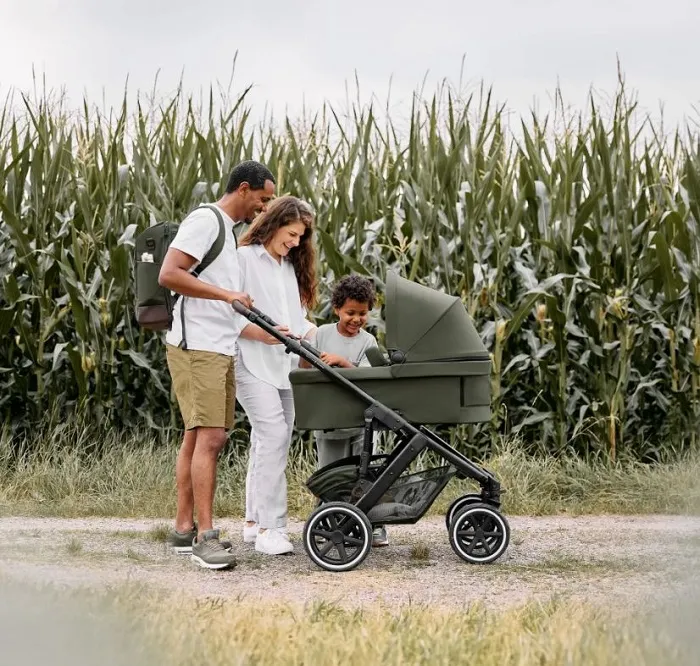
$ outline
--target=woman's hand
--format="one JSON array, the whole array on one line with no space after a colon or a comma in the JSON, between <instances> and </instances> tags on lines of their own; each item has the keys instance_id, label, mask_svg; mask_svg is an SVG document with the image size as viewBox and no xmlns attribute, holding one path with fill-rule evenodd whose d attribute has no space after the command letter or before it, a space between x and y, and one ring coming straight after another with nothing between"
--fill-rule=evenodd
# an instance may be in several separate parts
<instances>
[{"instance_id":1,"label":"woman's hand","mask_svg":"<svg viewBox=\"0 0 700 666\"><path fill-rule=\"evenodd\" d=\"M282 344L279 340L272 335L268 333L263 331L263 337L261 341L265 344L271 345ZM286 336L290 337L294 337L291 332L288 326L283 325L279 325L274 328Z\"/></svg>"},{"instance_id":2,"label":"woman's hand","mask_svg":"<svg viewBox=\"0 0 700 666\"><path fill-rule=\"evenodd\" d=\"M242 338L256 341L271 345L282 344L279 340L256 324L249 323L248 325L243 328L240 335ZM291 332L288 326L284 325L279 325L274 328L283 334L290 337L296 337Z\"/></svg>"},{"instance_id":3,"label":"woman's hand","mask_svg":"<svg viewBox=\"0 0 700 666\"><path fill-rule=\"evenodd\" d=\"M326 352L322 352L320 357L322 361L328 365L333 366L339 366L345 368L354 368L353 364L347 359L339 355L335 354L331 354Z\"/></svg>"}]
</instances>

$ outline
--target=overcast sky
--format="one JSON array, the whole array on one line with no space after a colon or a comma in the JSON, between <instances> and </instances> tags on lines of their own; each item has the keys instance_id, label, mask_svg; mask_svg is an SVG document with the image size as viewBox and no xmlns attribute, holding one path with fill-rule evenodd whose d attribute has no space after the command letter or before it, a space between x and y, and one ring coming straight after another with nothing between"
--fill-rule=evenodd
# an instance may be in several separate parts
<instances>
[{"instance_id":1,"label":"overcast sky","mask_svg":"<svg viewBox=\"0 0 700 666\"><path fill-rule=\"evenodd\" d=\"M183 73L186 89L196 92L218 81L227 84L236 50L239 56L234 81L236 90L254 83L251 100L257 115L267 102L277 109L298 112L303 100L312 109L325 100L343 106L346 82L353 83L357 71L364 101L373 93L384 102L392 79L392 101L397 111L410 103L411 94L428 74L428 92L434 91L436 81L446 78L457 86L464 56L464 83L473 85L482 80L494 87L495 97L517 113L527 113L536 101L545 108L558 80L568 103L580 108L591 85L606 93L614 92L617 73L616 56L620 57L629 87L636 90L644 107L656 115L662 102L668 122L682 121L685 115L699 119L692 106L700 107L700 40L696 37L700 16L699 0L501 0L494 2L463 0L357 0L351 3L326 0L247 2L200 0L0 0L0 93L32 87L32 65L54 89L64 88L77 104L85 91L93 102L119 100L128 74L130 89L149 90L159 69L160 90L169 92Z\"/></svg>"}]
</instances>

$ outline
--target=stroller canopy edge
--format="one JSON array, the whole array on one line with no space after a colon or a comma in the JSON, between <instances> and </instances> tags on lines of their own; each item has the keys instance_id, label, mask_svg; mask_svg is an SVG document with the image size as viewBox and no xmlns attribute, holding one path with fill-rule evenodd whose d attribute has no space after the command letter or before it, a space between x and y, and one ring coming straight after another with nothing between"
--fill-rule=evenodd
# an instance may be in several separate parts
<instances>
[{"instance_id":1,"label":"stroller canopy edge","mask_svg":"<svg viewBox=\"0 0 700 666\"><path fill-rule=\"evenodd\" d=\"M386 292L386 345L388 350L401 350L406 356L406 362L417 362L444 359L472 359L476 357L488 357L488 353L468 312L459 298L413 282L401 277L392 270L387 273Z\"/></svg>"}]
</instances>

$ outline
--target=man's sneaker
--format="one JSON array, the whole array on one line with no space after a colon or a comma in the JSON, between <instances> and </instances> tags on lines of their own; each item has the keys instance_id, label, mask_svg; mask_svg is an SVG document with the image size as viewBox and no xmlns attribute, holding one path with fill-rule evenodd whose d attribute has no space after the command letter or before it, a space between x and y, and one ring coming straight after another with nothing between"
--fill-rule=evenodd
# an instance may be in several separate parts
<instances>
[{"instance_id":1,"label":"man's sneaker","mask_svg":"<svg viewBox=\"0 0 700 666\"><path fill-rule=\"evenodd\" d=\"M197 534L197 525L195 524L191 530L182 533L173 528L168 535L167 542L173 552L180 554L191 554L192 550L192 542Z\"/></svg>"},{"instance_id":2,"label":"man's sneaker","mask_svg":"<svg viewBox=\"0 0 700 666\"><path fill-rule=\"evenodd\" d=\"M225 548L223 544L219 539L219 529L211 529L202 533L200 540L194 539L192 543L192 551L191 560L201 567L211 569L223 569L229 567L235 566L236 562L235 555Z\"/></svg>"},{"instance_id":3,"label":"man's sneaker","mask_svg":"<svg viewBox=\"0 0 700 666\"><path fill-rule=\"evenodd\" d=\"M189 532L181 533L174 529L171 530L167 538L167 543L175 553L186 555L192 554L192 542L196 538L198 531L196 522L193 527ZM229 541L221 541L222 546L226 549L230 549L233 544Z\"/></svg>"},{"instance_id":4,"label":"man's sneaker","mask_svg":"<svg viewBox=\"0 0 700 666\"><path fill-rule=\"evenodd\" d=\"M389 542L388 537L386 530L383 526L378 526L374 528L372 535L372 547L379 547L388 546Z\"/></svg>"},{"instance_id":5,"label":"man's sneaker","mask_svg":"<svg viewBox=\"0 0 700 666\"><path fill-rule=\"evenodd\" d=\"M293 552L293 546L287 535L283 531L276 529L268 529L263 532L258 533L255 543L255 550L263 554L274 555L288 554Z\"/></svg>"},{"instance_id":6,"label":"man's sneaker","mask_svg":"<svg viewBox=\"0 0 700 666\"><path fill-rule=\"evenodd\" d=\"M257 523L251 526L244 525L243 532L243 538L245 543L254 543L259 531L259 527Z\"/></svg>"}]
</instances>

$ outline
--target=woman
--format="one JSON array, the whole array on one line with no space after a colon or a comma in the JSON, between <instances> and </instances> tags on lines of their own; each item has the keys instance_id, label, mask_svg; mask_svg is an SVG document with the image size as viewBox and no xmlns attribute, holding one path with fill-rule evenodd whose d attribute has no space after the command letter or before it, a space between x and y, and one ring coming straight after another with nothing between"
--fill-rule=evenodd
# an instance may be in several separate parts
<instances>
[{"instance_id":1,"label":"woman","mask_svg":"<svg viewBox=\"0 0 700 666\"><path fill-rule=\"evenodd\" d=\"M236 373L237 397L247 415L252 428L250 453L246 485L246 522L243 532L245 542L255 542L255 550L271 556L293 552L293 546L286 534L287 510L287 491L285 471L294 422L294 407L289 372L298 365L298 357L285 351L275 338L240 316L241 333L239 338ZM256 307L279 323L282 332L304 338L311 337L317 328L306 318L306 312L314 307L316 299L315 253L312 241L314 216L311 207L295 197L285 196L272 202L264 213L259 216L240 240L238 254L241 273L241 289L249 293Z\"/></svg>"}]
</instances>

